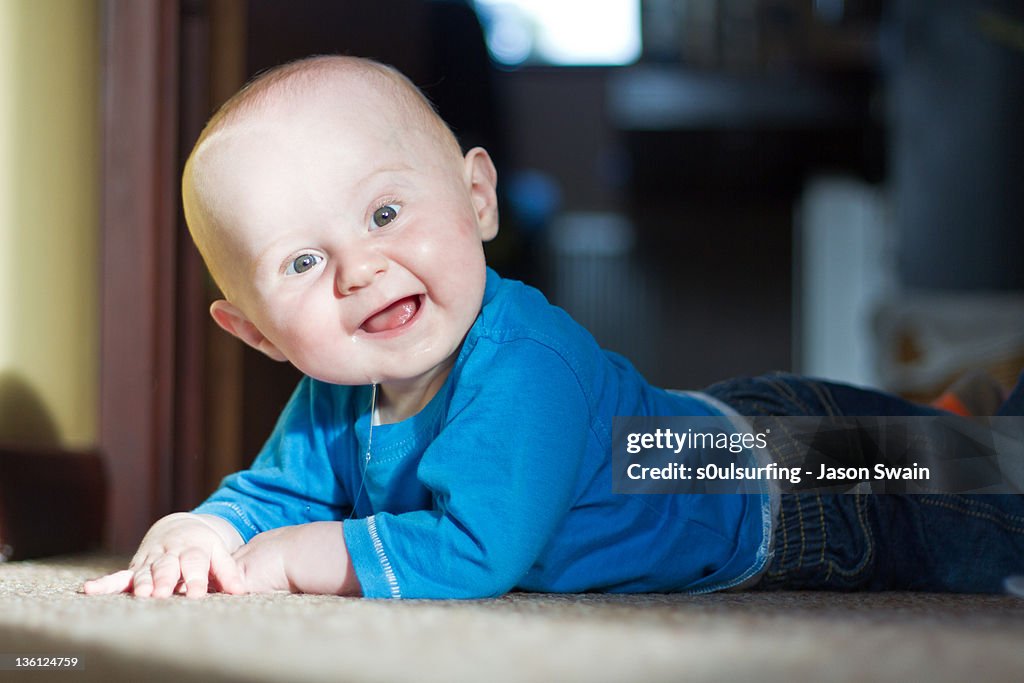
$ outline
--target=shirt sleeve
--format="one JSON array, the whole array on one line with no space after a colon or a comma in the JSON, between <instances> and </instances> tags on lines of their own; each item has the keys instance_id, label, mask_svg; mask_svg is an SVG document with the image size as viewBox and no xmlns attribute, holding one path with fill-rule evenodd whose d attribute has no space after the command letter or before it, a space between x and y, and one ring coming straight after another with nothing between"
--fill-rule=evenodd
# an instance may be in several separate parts
<instances>
[{"instance_id":1,"label":"shirt sleeve","mask_svg":"<svg viewBox=\"0 0 1024 683\"><path fill-rule=\"evenodd\" d=\"M330 391L326 386L305 376L300 382L279 418L275 428L250 468L226 477L216 491L193 512L217 515L232 523L247 543L257 533L278 527L315 521L336 520L347 514L351 506L350 493L341 484L332 467L332 453L344 440L332 432L332 426L339 423Z\"/></svg>"},{"instance_id":2,"label":"shirt sleeve","mask_svg":"<svg viewBox=\"0 0 1024 683\"><path fill-rule=\"evenodd\" d=\"M585 455L590 425L589 405L576 374L564 358L536 340L520 340L502 343L480 340L460 377L445 427L424 454L416 476L432 493L433 509L394 514L380 512L367 518L344 522L345 539L365 597L466 598L493 596L508 592L532 568L572 505L578 471Z\"/></svg>"}]
</instances>

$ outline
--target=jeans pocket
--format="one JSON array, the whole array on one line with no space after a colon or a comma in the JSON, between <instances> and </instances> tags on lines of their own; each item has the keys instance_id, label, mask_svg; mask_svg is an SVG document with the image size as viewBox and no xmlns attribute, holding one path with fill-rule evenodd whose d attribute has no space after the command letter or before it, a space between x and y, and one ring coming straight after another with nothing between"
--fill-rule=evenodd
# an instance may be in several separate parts
<instances>
[{"instance_id":1,"label":"jeans pocket","mask_svg":"<svg viewBox=\"0 0 1024 683\"><path fill-rule=\"evenodd\" d=\"M782 498L775 534L773 558L758 587L765 589L819 590L855 590L865 587L871 578L877 555L875 539L868 512L868 497L863 495L825 494L784 494Z\"/></svg>"}]
</instances>

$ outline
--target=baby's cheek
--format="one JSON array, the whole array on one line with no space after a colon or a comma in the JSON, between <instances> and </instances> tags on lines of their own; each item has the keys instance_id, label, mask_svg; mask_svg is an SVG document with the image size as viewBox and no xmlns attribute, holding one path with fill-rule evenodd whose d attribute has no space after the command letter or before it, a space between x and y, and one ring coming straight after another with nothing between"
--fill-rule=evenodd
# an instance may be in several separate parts
<instances>
[{"instance_id":1,"label":"baby's cheek","mask_svg":"<svg viewBox=\"0 0 1024 683\"><path fill-rule=\"evenodd\" d=\"M430 258L434 264L443 264L448 267L469 266L479 263L483 257L483 243L477 231L475 221L464 220L454 220L443 230L438 230L424 236L420 243L421 254Z\"/></svg>"},{"instance_id":2,"label":"baby's cheek","mask_svg":"<svg viewBox=\"0 0 1024 683\"><path fill-rule=\"evenodd\" d=\"M337 320L337 312L319 310L316 306L299 304L288 308L286 312L276 316L273 323L274 335L267 335L294 364L321 356L324 350L330 346L329 340L337 339L339 332L338 326L330 327L332 322Z\"/></svg>"}]
</instances>

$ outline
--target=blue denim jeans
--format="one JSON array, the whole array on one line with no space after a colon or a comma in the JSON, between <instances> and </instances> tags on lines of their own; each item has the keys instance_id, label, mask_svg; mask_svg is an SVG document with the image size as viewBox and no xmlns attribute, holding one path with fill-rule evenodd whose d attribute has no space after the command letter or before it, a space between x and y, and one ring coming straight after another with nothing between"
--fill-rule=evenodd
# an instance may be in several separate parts
<instances>
[{"instance_id":1,"label":"blue denim jeans","mask_svg":"<svg viewBox=\"0 0 1024 683\"><path fill-rule=\"evenodd\" d=\"M808 494L783 494L773 538L773 556L756 588L810 590L907 590L973 592L1001 592L1007 575L1024 574L1024 495L952 495ZM891 416L941 415L946 413L880 392L784 374L735 379L711 386L704 391L746 416L800 416L804 415ZM1024 416L1024 375L998 413L1003 416Z\"/></svg>"}]
</instances>

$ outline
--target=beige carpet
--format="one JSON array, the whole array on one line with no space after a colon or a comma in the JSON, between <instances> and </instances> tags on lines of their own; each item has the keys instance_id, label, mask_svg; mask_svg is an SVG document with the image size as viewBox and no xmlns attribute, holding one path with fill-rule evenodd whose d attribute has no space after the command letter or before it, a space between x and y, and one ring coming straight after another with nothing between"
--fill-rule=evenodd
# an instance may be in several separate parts
<instances>
[{"instance_id":1,"label":"beige carpet","mask_svg":"<svg viewBox=\"0 0 1024 683\"><path fill-rule=\"evenodd\" d=\"M0 671L0 680L117 681L121 680L272 681L766 681L1024 681L1024 600L999 596L944 596L921 594L738 593L703 596L661 595L618 596L513 594L496 600L460 602L395 602L294 595L228 597L216 595L195 603L181 598L158 601L119 596L87 597L78 592L82 580L121 566L119 561L96 556L0 565L0 654L50 654L83 658L86 671L37 673Z\"/></svg>"}]
</instances>

